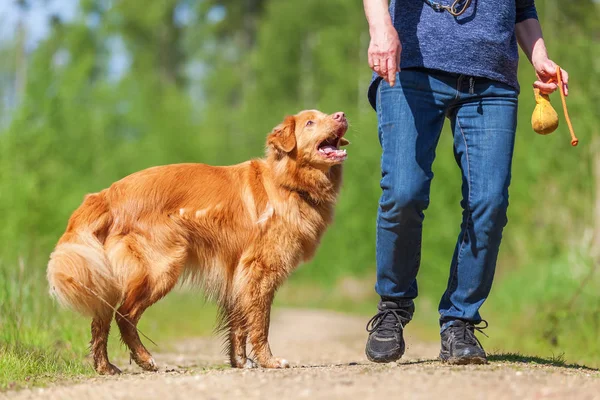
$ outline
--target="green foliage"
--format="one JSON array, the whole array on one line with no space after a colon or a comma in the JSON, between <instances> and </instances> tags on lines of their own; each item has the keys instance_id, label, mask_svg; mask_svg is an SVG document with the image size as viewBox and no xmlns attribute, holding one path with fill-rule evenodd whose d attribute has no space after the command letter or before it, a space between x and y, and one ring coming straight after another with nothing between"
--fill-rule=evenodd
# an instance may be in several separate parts
<instances>
[{"instance_id":1,"label":"green foliage","mask_svg":"<svg viewBox=\"0 0 600 400\"><path fill-rule=\"evenodd\" d=\"M21 260L14 266L0 264L0 389L43 384L61 379L93 375L94 371L88 358L89 328L90 321L67 310L59 310L47 294L47 286L43 268L32 268ZM200 294L186 291L171 294L168 298L148 311L139 326L140 330L165 350L169 339L189 336L210 334L215 326L216 316L216 307L204 303ZM129 354L119 341L118 330L115 324L109 346L110 356L119 364L126 364ZM154 350L153 344L148 343L149 349Z\"/></svg>"},{"instance_id":2,"label":"green foliage","mask_svg":"<svg viewBox=\"0 0 600 400\"><path fill-rule=\"evenodd\" d=\"M17 110L0 110L0 209L2 213L0 260L0 371L36 371L40 374L83 373L89 368L81 362L87 339L87 323L69 313L59 312L46 295L45 266L49 253L65 227L68 218L86 193L98 191L124 176L145 167L176 162L234 163L262 155L266 133L287 115L304 108L317 108L326 112L345 111L352 125L347 136L352 143L335 224L328 232L314 261L300 269L291 280L300 287L332 288L348 276L371 283L375 268L374 257L375 216L379 194L379 149L375 115L365 99L370 74L365 57L369 39L361 3L341 0L266 1L185 0L112 2L85 0L75 21L54 23L50 34L28 58L27 83ZM509 217L492 298L486 303L485 312L498 321L497 346L540 352L563 350L567 359L597 360L598 302L594 295L600 289L590 251L600 229L593 212L599 201L593 189L600 179L593 174L594 155L598 148L600 92L594 89L600 75L600 33L591 1L573 1L567 5L551 0L537 3L551 57L571 73L569 109L581 145L571 149L564 123L549 137L536 136L528 125L534 102L530 87L535 75L524 58L520 70L522 90ZM420 283L422 315L434 315L435 304L444 289L460 219L460 174L452 156L452 140L446 129L439 144L431 202L426 218ZM18 51L16 42L0 48L0 77L14 76L13 54ZM175 296L166 302L180 311L197 300ZM36 372L0 376L0 385L13 380ZM115 55L126 61L121 72L115 72ZM0 90L10 95L12 88L0 78ZM311 304L310 292L294 302ZM519 337L498 327L518 327ZM527 329L532 318L537 321L535 329ZM559 108L558 94L553 96L554 105Z\"/></svg>"},{"instance_id":3,"label":"green foliage","mask_svg":"<svg viewBox=\"0 0 600 400\"><path fill-rule=\"evenodd\" d=\"M88 322L63 312L58 312L48 297L43 271L28 270L21 260L20 262L12 267L5 264L0 264L0 389L26 383L33 385L65 376L88 374L94 371L83 361L86 355L87 331Z\"/></svg>"}]
</instances>

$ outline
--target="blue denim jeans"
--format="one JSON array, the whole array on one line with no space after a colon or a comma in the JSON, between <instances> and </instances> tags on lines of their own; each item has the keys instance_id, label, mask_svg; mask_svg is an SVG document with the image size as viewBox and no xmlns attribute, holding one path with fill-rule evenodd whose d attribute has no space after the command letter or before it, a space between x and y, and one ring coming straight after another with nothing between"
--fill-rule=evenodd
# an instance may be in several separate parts
<instances>
[{"instance_id":1,"label":"blue denim jeans","mask_svg":"<svg viewBox=\"0 0 600 400\"><path fill-rule=\"evenodd\" d=\"M491 288L503 229L507 222L508 192L516 126L518 94L516 89L502 83L488 79L422 69L406 69L399 72L394 88L384 81L378 85L376 97L379 138L382 148L381 168L382 172L381 186L382 192L378 210L376 247L377 273L376 291L382 297L411 304L418 293L416 277L420 266L422 229L424 210L428 207L435 151L445 118L450 120L454 141L454 153L456 161L462 172L462 198L463 218L451 264L447 288L439 304L440 324L443 329L457 319L478 323L482 321L478 310L488 296Z\"/></svg>"}]
</instances>

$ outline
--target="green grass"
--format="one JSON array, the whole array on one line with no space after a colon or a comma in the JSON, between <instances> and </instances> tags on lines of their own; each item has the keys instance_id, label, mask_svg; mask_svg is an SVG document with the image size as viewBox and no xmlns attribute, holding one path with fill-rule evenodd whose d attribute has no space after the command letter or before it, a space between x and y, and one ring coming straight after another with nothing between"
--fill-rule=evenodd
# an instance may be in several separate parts
<instances>
[{"instance_id":1,"label":"green grass","mask_svg":"<svg viewBox=\"0 0 600 400\"><path fill-rule=\"evenodd\" d=\"M4 346L0 348L0 389L14 389L26 386L35 386L42 385L52 382L92 375L94 372L90 365L84 361L85 353L77 351L58 348L29 348L19 345Z\"/></svg>"},{"instance_id":2,"label":"green grass","mask_svg":"<svg viewBox=\"0 0 600 400\"><path fill-rule=\"evenodd\" d=\"M39 384L69 376L92 374L92 369L83 361L87 352L86 343L90 340L86 338L87 326L80 320L57 310L48 296L42 271L27 269L23 261L15 268L9 268L5 265L0 266L0 280L2 287L0 291L0 388L7 388Z\"/></svg>"},{"instance_id":3,"label":"green grass","mask_svg":"<svg viewBox=\"0 0 600 400\"><path fill-rule=\"evenodd\" d=\"M579 364L566 362L563 354L554 355L547 357L530 356L519 353L512 353L496 353L488 355L488 360L491 362L506 362L516 364L538 365L543 366L549 366L561 368L582 370L594 372L599 372L598 369Z\"/></svg>"},{"instance_id":4,"label":"green grass","mask_svg":"<svg viewBox=\"0 0 600 400\"><path fill-rule=\"evenodd\" d=\"M23 315L23 319L31 320L31 323L21 325L18 332L6 324L6 319L2 317L3 338L0 347L0 390L42 385L55 381L84 378L95 374L88 356L88 344L90 339L89 326L90 321L67 310L60 310L47 299L26 299L48 304L52 307L47 313L34 315L30 314ZM175 292L148 310L139 324L139 329L160 347L158 349L146 339L143 339L151 352L168 349L171 341L178 338L212 334L216 319L216 308L204 301L199 293L181 293ZM109 344L110 359L127 359L128 353L125 347L120 341L117 326L113 323ZM8 308L8 304L3 302L2 309ZM47 297L44 291L41 296Z\"/></svg>"},{"instance_id":5,"label":"green grass","mask_svg":"<svg viewBox=\"0 0 600 400\"><path fill-rule=\"evenodd\" d=\"M575 248L570 254L557 258L552 262L527 265L499 276L490 297L482 310L483 315L490 320L491 324L489 331L490 339L486 339L489 348L504 351L508 350L541 356L551 357L555 354L562 354L568 362L583 364L594 367L600 367L600 342L596 339L600 328L600 300L597 294L600 287L600 277L596 270L594 261Z\"/></svg>"},{"instance_id":6,"label":"green grass","mask_svg":"<svg viewBox=\"0 0 600 400\"><path fill-rule=\"evenodd\" d=\"M22 261L15 269L0 265L0 390L21 387L43 385L58 380L82 378L94 374L88 355L88 345L90 338L90 320L79 316L68 310L61 310L48 295L44 272L41 268L28 269ZM181 337L211 334L216 320L216 310L214 306L204 301L200 293L180 291L171 294L146 312L139 325L139 329L161 347L167 346L170 340ZM120 343L117 327L113 325L109 345L110 358L127 358L128 354L124 346ZM156 350L150 342L145 340L151 352Z\"/></svg>"}]
</instances>

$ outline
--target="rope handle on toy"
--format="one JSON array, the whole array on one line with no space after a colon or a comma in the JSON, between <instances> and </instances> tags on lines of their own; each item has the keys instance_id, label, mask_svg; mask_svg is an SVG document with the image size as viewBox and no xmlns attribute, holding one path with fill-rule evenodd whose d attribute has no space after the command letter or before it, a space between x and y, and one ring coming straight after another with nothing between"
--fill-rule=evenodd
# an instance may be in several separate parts
<instances>
[{"instance_id":1,"label":"rope handle on toy","mask_svg":"<svg viewBox=\"0 0 600 400\"><path fill-rule=\"evenodd\" d=\"M557 64L556 75L558 82L557 82L559 90L563 107L563 110L571 136L571 146L577 146L579 141L574 132L570 118L568 112L566 102L566 97L564 91L564 86L562 78L561 69ZM551 79L550 82L556 82L554 79Z\"/></svg>"}]
</instances>

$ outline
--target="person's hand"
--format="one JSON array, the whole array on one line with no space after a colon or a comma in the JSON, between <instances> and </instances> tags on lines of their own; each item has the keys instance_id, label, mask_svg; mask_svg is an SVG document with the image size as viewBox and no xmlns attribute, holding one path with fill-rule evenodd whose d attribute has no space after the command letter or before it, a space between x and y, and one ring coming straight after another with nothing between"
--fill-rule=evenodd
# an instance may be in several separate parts
<instances>
[{"instance_id":1,"label":"person's hand","mask_svg":"<svg viewBox=\"0 0 600 400\"><path fill-rule=\"evenodd\" d=\"M371 31L371 39L368 51L368 60L370 68L386 81L392 86L395 84L396 74L400 69L400 64L401 44L396 29L391 25L387 25L378 27Z\"/></svg>"},{"instance_id":2,"label":"person's hand","mask_svg":"<svg viewBox=\"0 0 600 400\"><path fill-rule=\"evenodd\" d=\"M538 80L534 82L534 87L539 89L542 94L549 94L558 89L558 78L556 73L557 65L546 56L541 56L536 59L534 58L532 61ZM566 97L568 94L568 83L569 75L565 70L561 68L561 75L563 83L563 90Z\"/></svg>"}]
</instances>

